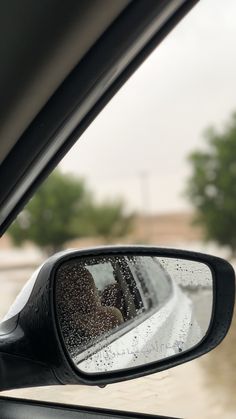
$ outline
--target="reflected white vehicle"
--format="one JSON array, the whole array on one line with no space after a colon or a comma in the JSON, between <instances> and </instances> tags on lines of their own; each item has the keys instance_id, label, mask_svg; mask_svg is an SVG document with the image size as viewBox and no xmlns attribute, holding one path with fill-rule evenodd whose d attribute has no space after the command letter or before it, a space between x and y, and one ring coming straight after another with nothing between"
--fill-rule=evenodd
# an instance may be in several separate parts
<instances>
[{"instance_id":1,"label":"reflected white vehicle","mask_svg":"<svg viewBox=\"0 0 236 419\"><path fill-rule=\"evenodd\" d=\"M95 353L94 347L72 358L80 370L89 373L101 371L113 371L160 360L191 348L200 341L203 335L195 317L193 302L181 289L174 280L162 266L157 257L125 257L122 263L123 274L126 270L125 276L130 275L130 281L134 283L136 288L136 302L133 298L133 309L137 311L149 308L150 316L140 324L138 315L133 321L131 330L118 331L115 340L113 332L113 340L110 344L108 336L106 344L98 342ZM96 286L102 290L109 282L109 266L106 270L107 276L101 275L102 270L97 267L91 270L96 278ZM156 307L152 312L151 307ZM95 275L96 269L99 275ZM122 274L119 279L122 280Z\"/></svg>"}]
</instances>

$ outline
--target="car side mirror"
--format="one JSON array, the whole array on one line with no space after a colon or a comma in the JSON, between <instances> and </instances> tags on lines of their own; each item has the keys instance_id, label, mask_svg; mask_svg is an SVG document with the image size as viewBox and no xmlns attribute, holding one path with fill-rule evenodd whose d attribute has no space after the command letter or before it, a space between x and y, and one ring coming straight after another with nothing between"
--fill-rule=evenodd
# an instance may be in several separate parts
<instances>
[{"instance_id":1,"label":"car side mirror","mask_svg":"<svg viewBox=\"0 0 236 419\"><path fill-rule=\"evenodd\" d=\"M50 258L37 270L21 292L0 326L0 386L2 390L21 387L62 384L88 384L104 385L164 370L195 358L209 351L219 344L226 334L231 322L235 295L235 278L233 269L229 263L219 258L193 252L159 248L126 246L67 251L59 253Z\"/></svg>"}]
</instances>

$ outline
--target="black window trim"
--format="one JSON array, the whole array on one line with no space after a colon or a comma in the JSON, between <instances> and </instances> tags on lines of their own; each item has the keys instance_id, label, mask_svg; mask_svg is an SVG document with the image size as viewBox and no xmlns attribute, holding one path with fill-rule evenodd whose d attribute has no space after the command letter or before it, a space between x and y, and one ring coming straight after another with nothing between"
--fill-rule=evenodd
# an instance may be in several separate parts
<instances>
[{"instance_id":1,"label":"black window trim","mask_svg":"<svg viewBox=\"0 0 236 419\"><path fill-rule=\"evenodd\" d=\"M60 87L24 133L1 166L0 173L1 179L7 179L7 182L1 182L0 191L0 235L3 234L43 181L52 171L106 104L169 32L199 0L134 0L116 20L69 76ZM80 112L76 122L72 120L76 112Z\"/></svg>"}]
</instances>

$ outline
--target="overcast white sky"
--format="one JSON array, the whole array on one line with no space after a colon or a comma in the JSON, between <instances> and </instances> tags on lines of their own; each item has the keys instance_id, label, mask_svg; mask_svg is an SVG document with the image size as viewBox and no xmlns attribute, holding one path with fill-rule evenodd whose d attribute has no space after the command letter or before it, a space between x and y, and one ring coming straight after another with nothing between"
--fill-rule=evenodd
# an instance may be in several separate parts
<instances>
[{"instance_id":1,"label":"overcast white sky","mask_svg":"<svg viewBox=\"0 0 236 419\"><path fill-rule=\"evenodd\" d=\"M203 147L202 133L210 124L220 129L226 124L230 115L236 106L236 0L202 0L163 42L100 114L61 163L61 167L64 172L72 172L87 179L88 184L99 199L118 196L123 197L129 208L142 211L145 205L147 211L155 213L169 212L188 209L189 205L183 195L189 171L186 156L197 147Z\"/></svg>"}]
</instances>

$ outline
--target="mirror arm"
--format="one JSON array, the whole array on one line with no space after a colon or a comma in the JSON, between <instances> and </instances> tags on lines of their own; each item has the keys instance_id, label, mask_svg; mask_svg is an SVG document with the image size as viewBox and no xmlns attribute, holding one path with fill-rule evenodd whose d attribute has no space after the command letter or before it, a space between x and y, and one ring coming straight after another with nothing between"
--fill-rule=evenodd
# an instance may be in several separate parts
<instances>
[{"instance_id":1,"label":"mirror arm","mask_svg":"<svg viewBox=\"0 0 236 419\"><path fill-rule=\"evenodd\" d=\"M12 389L31 387L50 385L57 385L62 384L57 380L50 367L42 363L31 360L20 356L7 353L0 353L0 391Z\"/></svg>"},{"instance_id":2,"label":"mirror arm","mask_svg":"<svg viewBox=\"0 0 236 419\"><path fill-rule=\"evenodd\" d=\"M26 355L23 354L27 352L26 348L27 344L23 345L26 351L22 351L22 330L19 324L19 315L17 315L12 318L0 324L0 391L25 387L31 387L49 385L55 385L62 384L55 376L51 368L45 363L33 360Z\"/></svg>"}]
</instances>

